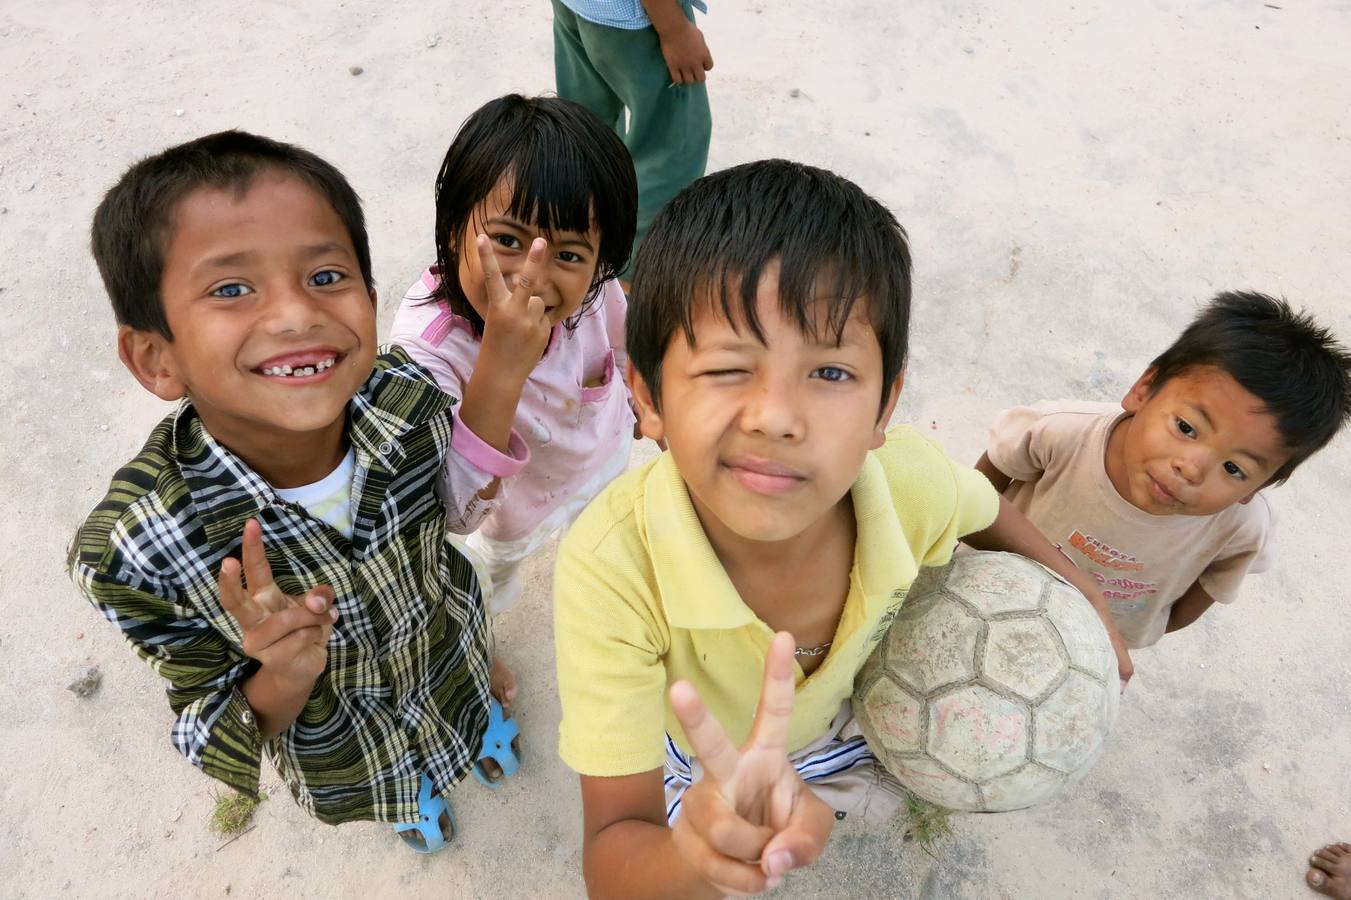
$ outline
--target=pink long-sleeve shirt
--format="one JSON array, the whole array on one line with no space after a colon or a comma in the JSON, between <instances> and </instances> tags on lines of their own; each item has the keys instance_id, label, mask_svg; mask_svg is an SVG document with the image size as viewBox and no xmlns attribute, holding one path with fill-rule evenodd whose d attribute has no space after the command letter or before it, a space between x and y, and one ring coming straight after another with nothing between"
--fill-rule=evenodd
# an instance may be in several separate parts
<instances>
[{"instance_id":1,"label":"pink long-sleeve shirt","mask_svg":"<svg viewBox=\"0 0 1351 900\"><path fill-rule=\"evenodd\" d=\"M633 417L623 374L628 361L624 343L626 300L617 280L604 283L600 294L574 330L556 325L544 355L526 380L512 425L529 452L529 461L519 472L503 479L498 495L488 502L450 492L446 498L450 519L478 519L487 507L480 528L486 537L503 541L516 540L530 534L553 509L577 492L632 436ZM462 399L482 345L469 322L439 303L426 302L440 281L435 269L428 269L405 295L393 323L390 339L404 347L413 359L428 369L445 392ZM478 439L462 434L461 448ZM468 432L457 418L455 428Z\"/></svg>"}]
</instances>

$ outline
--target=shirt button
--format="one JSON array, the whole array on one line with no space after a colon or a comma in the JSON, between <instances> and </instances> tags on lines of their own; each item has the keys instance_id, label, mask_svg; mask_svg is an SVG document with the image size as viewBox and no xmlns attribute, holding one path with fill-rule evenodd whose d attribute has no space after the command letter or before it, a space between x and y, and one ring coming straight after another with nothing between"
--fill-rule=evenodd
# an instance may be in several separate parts
<instances>
[{"instance_id":1,"label":"shirt button","mask_svg":"<svg viewBox=\"0 0 1351 900\"><path fill-rule=\"evenodd\" d=\"M393 444L387 441L380 443L378 450L382 456L388 456L392 454L394 450Z\"/></svg>"},{"instance_id":2,"label":"shirt button","mask_svg":"<svg viewBox=\"0 0 1351 900\"><path fill-rule=\"evenodd\" d=\"M251 711L245 710L241 715L241 721L246 725L252 725L254 722L254 717Z\"/></svg>"}]
</instances>

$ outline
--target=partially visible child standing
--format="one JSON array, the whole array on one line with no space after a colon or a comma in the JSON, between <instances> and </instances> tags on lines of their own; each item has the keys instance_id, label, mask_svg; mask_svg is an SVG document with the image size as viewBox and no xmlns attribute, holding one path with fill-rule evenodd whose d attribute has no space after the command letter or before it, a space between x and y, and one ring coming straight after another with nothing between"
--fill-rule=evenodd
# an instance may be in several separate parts
<instances>
[{"instance_id":1,"label":"partially visible child standing","mask_svg":"<svg viewBox=\"0 0 1351 900\"><path fill-rule=\"evenodd\" d=\"M1215 297L1166 351L1154 360L1118 405L1067 401L1044 402L1007 411L992 425L990 446L976 467L1078 566L1092 574L1110 603L1113 617L1129 648L1145 647L1197 620L1214 602L1232 603L1246 574L1267 568L1273 515L1260 489L1284 482L1299 464L1328 443L1351 415L1351 354L1311 317L1261 293L1231 292Z\"/></svg>"},{"instance_id":2,"label":"partially visible child standing","mask_svg":"<svg viewBox=\"0 0 1351 900\"><path fill-rule=\"evenodd\" d=\"M633 158L639 189L637 230L633 243L634 255L654 216L684 187L705 173L711 134L711 119L705 77L714 64L703 34L694 22L694 9L707 13L703 0L552 0L554 15L554 63L558 95L585 105L621 136ZM627 267L621 277L629 279Z\"/></svg>"},{"instance_id":3,"label":"partially visible child standing","mask_svg":"<svg viewBox=\"0 0 1351 900\"><path fill-rule=\"evenodd\" d=\"M628 359L624 349L625 297L614 277L626 263L634 235L637 188L632 164L622 141L586 108L565 99L511 95L490 101L469 117L453 140L438 176L435 231L438 260L409 290L394 320L391 338L434 374L441 388L462 401L456 411L457 449L494 479L478 493L447 498L451 531L468 533L467 550L479 569L490 614L505 611L521 594L518 572L521 562L572 521L591 498L627 467L634 421L623 376ZM516 692L514 674L494 653L493 694L508 708ZM516 303L507 295L518 286L529 286L529 303Z\"/></svg>"}]
</instances>

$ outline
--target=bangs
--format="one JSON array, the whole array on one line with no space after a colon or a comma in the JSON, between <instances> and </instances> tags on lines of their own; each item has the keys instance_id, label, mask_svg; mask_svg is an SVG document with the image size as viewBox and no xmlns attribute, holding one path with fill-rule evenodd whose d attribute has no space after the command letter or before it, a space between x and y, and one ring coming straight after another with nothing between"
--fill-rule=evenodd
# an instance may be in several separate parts
<instances>
[{"instance_id":1,"label":"bangs","mask_svg":"<svg viewBox=\"0 0 1351 900\"><path fill-rule=\"evenodd\" d=\"M662 280L667 304L680 311L679 322L688 342L694 343L693 316L706 297L734 328L744 324L761 343L766 339L756 312L756 293L766 270L778 264L778 310L805 336L817 340L827 336L816 333L824 326L837 345L857 303L864 302L870 323L878 333L898 333L904 347L910 290L910 261L904 230L884 208L841 179L821 176L807 167L772 167L746 186L730 178L725 191L711 191L691 198L703 209L686 211L693 227L683 235L681 252L662 261L644 260L659 269L672 268ZM641 295L645 280L640 273L633 287ZM827 304L826 316L820 316L820 304Z\"/></svg>"},{"instance_id":2,"label":"bangs","mask_svg":"<svg viewBox=\"0 0 1351 900\"><path fill-rule=\"evenodd\" d=\"M512 216L525 223L535 223L547 236L562 232L588 233L599 219L595 212L596 203L593 194L594 177L585 167L585 160L574 154L559 155L545 152L537 144L527 157L504 169L500 178L510 182L512 193L508 208Z\"/></svg>"},{"instance_id":3,"label":"bangs","mask_svg":"<svg viewBox=\"0 0 1351 900\"><path fill-rule=\"evenodd\" d=\"M886 208L848 180L826 170L782 160L767 160L740 165L705 177L686 188L656 216L637 254L626 330L630 359L656 397L660 393L661 359L678 328L692 347L696 343L695 320L700 311L712 308L737 330L744 326L763 344L767 340L756 310L756 295L767 269L778 268L777 302L780 314L810 340L840 344L847 324L861 302L882 351L884 384L890 385L905 365L911 289L911 258L905 231Z\"/></svg>"}]
</instances>

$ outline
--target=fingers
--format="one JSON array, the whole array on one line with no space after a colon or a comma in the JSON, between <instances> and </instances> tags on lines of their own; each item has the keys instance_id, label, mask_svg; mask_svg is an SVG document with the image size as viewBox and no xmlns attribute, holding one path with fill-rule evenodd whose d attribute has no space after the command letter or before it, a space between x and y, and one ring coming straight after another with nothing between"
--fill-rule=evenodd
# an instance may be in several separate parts
<instances>
[{"instance_id":1,"label":"fingers","mask_svg":"<svg viewBox=\"0 0 1351 900\"><path fill-rule=\"evenodd\" d=\"M786 753L787 742L795 692L793 658L794 640L787 632L779 632L774 637L767 653L762 690L750 736L750 744L761 749Z\"/></svg>"},{"instance_id":2,"label":"fingers","mask_svg":"<svg viewBox=\"0 0 1351 900\"><path fill-rule=\"evenodd\" d=\"M684 805L684 810L672 833L672 839L679 853L700 876L724 894L738 896L758 893L767 887L767 879L760 866L718 852L705 838L689 818L690 808ZM685 803L690 801L690 792L687 791Z\"/></svg>"},{"instance_id":3,"label":"fingers","mask_svg":"<svg viewBox=\"0 0 1351 900\"><path fill-rule=\"evenodd\" d=\"M249 594L256 596L274 586L273 576L267 560L262 538L262 527L256 519L249 519L245 524L243 533L242 546L243 569Z\"/></svg>"},{"instance_id":4,"label":"fingers","mask_svg":"<svg viewBox=\"0 0 1351 900\"><path fill-rule=\"evenodd\" d=\"M706 774L718 785L730 784L734 776L739 755L718 721L707 710L694 687L688 682L682 680L673 684L669 692L672 707L696 756L703 766Z\"/></svg>"},{"instance_id":5,"label":"fingers","mask_svg":"<svg viewBox=\"0 0 1351 900\"><path fill-rule=\"evenodd\" d=\"M796 802L787 824L766 844L760 861L762 870L770 881L775 884L789 871L811 865L820 855L829 839L835 820L833 810L799 781L800 786Z\"/></svg>"},{"instance_id":6,"label":"fingers","mask_svg":"<svg viewBox=\"0 0 1351 900\"><path fill-rule=\"evenodd\" d=\"M242 567L240 561L233 558L226 558L222 563L218 578L219 596L222 607L239 622L241 629L249 630L267 614L253 603L244 589L242 578Z\"/></svg>"},{"instance_id":7,"label":"fingers","mask_svg":"<svg viewBox=\"0 0 1351 900\"><path fill-rule=\"evenodd\" d=\"M315 640L330 629L334 620L333 613L326 609L322 612L314 612L306 606L294 606L269 615L250 630L246 631L243 648L246 655L257 658L259 654L272 649L279 653L285 648L276 645L288 640L302 644ZM294 639L293 634L314 628L315 632L304 638Z\"/></svg>"},{"instance_id":8,"label":"fingers","mask_svg":"<svg viewBox=\"0 0 1351 900\"><path fill-rule=\"evenodd\" d=\"M476 240L476 248L484 281L485 295L490 305L504 301L511 295L508 291L489 238L485 235L479 235Z\"/></svg>"},{"instance_id":9,"label":"fingers","mask_svg":"<svg viewBox=\"0 0 1351 900\"><path fill-rule=\"evenodd\" d=\"M336 600L334 590L328 585L319 585L307 592L302 601L303 605L311 611L315 613L329 612L332 619L336 621L337 611L334 607Z\"/></svg>"},{"instance_id":10,"label":"fingers","mask_svg":"<svg viewBox=\"0 0 1351 900\"><path fill-rule=\"evenodd\" d=\"M769 826L754 824L739 815L721 794L711 783L701 786L697 784L685 792L681 805L681 816L677 824L683 822L715 853L737 860L747 861L759 859L765 846L774 833Z\"/></svg>"},{"instance_id":11,"label":"fingers","mask_svg":"<svg viewBox=\"0 0 1351 900\"><path fill-rule=\"evenodd\" d=\"M514 289L511 294L511 299L516 303L529 306L532 315L537 312L534 305L538 304L538 312L543 313L543 299L533 295L534 288L538 285L548 242L543 238L535 238L529 248L525 264L517 274Z\"/></svg>"}]
</instances>

